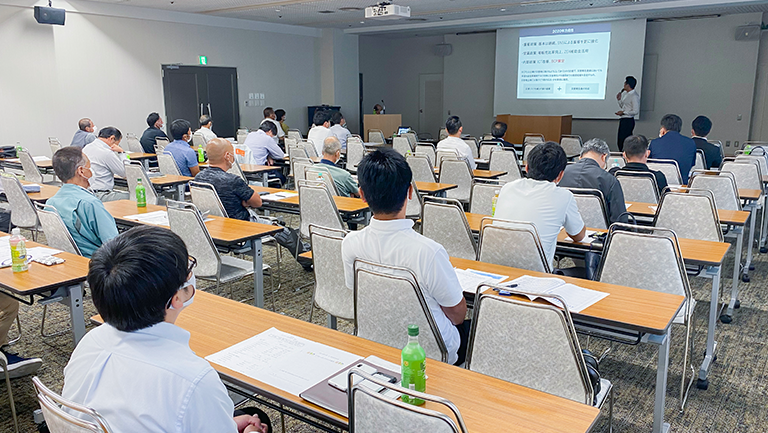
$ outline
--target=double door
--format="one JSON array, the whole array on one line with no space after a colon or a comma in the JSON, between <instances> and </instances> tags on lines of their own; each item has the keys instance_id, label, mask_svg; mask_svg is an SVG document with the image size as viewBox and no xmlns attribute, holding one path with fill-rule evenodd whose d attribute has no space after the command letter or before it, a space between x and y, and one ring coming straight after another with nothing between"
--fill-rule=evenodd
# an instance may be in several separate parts
<instances>
[{"instance_id":1,"label":"double door","mask_svg":"<svg viewBox=\"0 0 768 433\"><path fill-rule=\"evenodd\" d=\"M162 65L165 106L168 125L176 119L185 119L191 123L193 132L199 125L199 118L205 114L210 115L213 121L212 130L220 137L236 137L236 131L240 124L237 79L237 68L224 67Z\"/></svg>"}]
</instances>

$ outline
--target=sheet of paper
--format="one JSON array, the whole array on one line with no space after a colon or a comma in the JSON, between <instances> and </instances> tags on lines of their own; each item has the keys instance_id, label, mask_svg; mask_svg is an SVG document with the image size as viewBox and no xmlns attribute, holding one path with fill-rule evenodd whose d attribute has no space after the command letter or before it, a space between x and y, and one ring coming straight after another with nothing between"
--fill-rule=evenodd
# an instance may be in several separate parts
<instances>
[{"instance_id":1,"label":"sheet of paper","mask_svg":"<svg viewBox=\"0 0 768 433\"><path fill-rule=\"evenodd\" d=\"M51 248L43 247L35 247L27 249L27 254L33 258L37 258L45 256L50 256L58 254L63 251Z\"/></svg>"},{"instance_id":2,"label":"sheet of paper","mask_svg":"<svg viewBox=\"0 0 768 433\"><path fill-rule=\"evenodd\" d=\"M632 204L633 203L625 203L625 208L628 209L629 209Z\"/></svg>"},{"instance_id":3,"label":"sheet of paper","mask_svg":"<svg viewBox=\"0 0 768 433\"><path fill-rule=\"evenodd\" d=\"M459 280L460 285L465 293L475 293L477 289L478 285L486 283L491 284L495 284L509 277L490 273L485 273L480 271L469 269L465 270L456 268L454 269Z\"/></svg>"},{"instance_id":4,"label":"sheet of paper","mask_svg":"<svg viewBox=\"0 0 768 433\"><path fill-rule=\"evenodd\" d=\"M588 238L592 235L599 232L592 230L585 230L585 239ZM588 241L587 239L586 241Z\"/></svg>"},{"instance_id":5,"label":"sheet of paper","mask_svg":"<svg viewBox=\"0 0 768 433\"><path fill-rule=\"evenodd\" d=\"M0 263L11 260L10 244L9 243L10 236L4 236L0 238Z\"/></svg>"},{"instance_id":6,"label":"sheet of paper","mask_svg":"<svg viewBox=\"0 0 768 433\"><path fill-rule=\"evenodd\" d=\"M511 287L514 283L516 285L515 289L525 292L536 294L547 294L553 289L561 285L565 284L564 280L557 278L552 278L536 277L525 275L501 285ZM536 298L535 296L527 296L532 300Z\"/></svg>"},{"instance_id":7,"label":"sheet of paper","mask_svg":"<svg viewBox=\"0 0 768 433\"><path fill-rule=\"evenodd\" d=\"M288 198L293 197L298 195L298 193L280 192L276 193L275 193L262 196L262 200L271 201L277 201Z\"/></svg>"},{"instance_id":8,"label":"sheet of paper","mask_svg":"<svg viewBox=\"0 0 768 433\"><path fill-rule=\"evenodd\" d=\"M270 329L221 351L206 357L208 361L214 363L290 393L297 395L337 372L362 359L362 357L284 332L274 328Z\"/></svg>"},{"instance_id":9,"label":"sheet of paper","mask_svg":"<svg viewBox=\"0 0 768 433\"><path fill-rule=\"evenodd\" d=\"M657 210L658 206L656 205L649 205L648 208L649 208L655 213Z\"/></svg>"},{"instance_id":10,"label":"sheet of paper","mask_svg":"<svg viewBox=\"0 0 768 433\"><path fill-rule=\"evenodd\" d=\"M124 218L139 221L145 223L165 226L169 226L168 217L166 211L156 211L145 213L125 216Z\"/></svg>"},{"instance_id":11,"label":"sheet of paper","mask_svg":"<svg viewBox=\"0 0 768 433\"><path fill-rule=\"evenodd\" d=\"M593 290L584 288L571 284L566 283L551 290L548 294L557 295L563 298L570 311L573 312L578 313L599 301L610 294Z\"/></svg>"}]
</instances>

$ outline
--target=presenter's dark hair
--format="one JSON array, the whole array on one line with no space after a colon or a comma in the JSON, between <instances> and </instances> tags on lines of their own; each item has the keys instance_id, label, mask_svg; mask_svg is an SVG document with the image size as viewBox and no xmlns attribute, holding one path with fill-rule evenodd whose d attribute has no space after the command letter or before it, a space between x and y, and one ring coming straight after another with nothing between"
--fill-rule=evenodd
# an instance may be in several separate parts
<instances>
[{"instance_id":1,"label":"presenter's dark hair","mask_svg":"<svg viewBox=\"0 0 768 433\"><path fill-rule=\"evenodd\" d=\"M116 128L111 126L106 126L108 127L101 128L99 132L98 137L103 138L109 138L113 136L114 136L117 141L118 139L118 141L122 139L122 135L120 131Z\"/></svg>"},{"instance_id":2,"label":"presenter's dark hair","mask_svg":"<svg viewBox=\"0 0 768 433\"><path fill-rule=\"evenodd\" d=\"M73 178L75 175L77 168L86 165L86 160L82 152L82 149L76 146L69 146L60 149L55 152L52 158L52 164L55 174L62 182L66 182Z\"/></svg>"},{"instance_id":3,"label":"presenter's dark hair","mask_svg":"<svg viewBox=\"0 0 768 433\"><path fill-rule=\"evenodd\" d=\"M631 76L627 76L625 79L625 83L627 84L633 89L635 88L637 84L637 80L635 77Z\"/></svg>"},{"instance_id":4,"label":"presenter's dark hair","mask_svg":"<svg viewBox=\"0 0 768 433\"><path fill-rule=\"evenodd\" d=\"M313 116L313 124L317 126L322 126L325 122L329 122L331 117L327 110L316 110Z\"/></svg>"},{"instance_id":5,"label":"presenter's dark hair","mask_svg":"<svg viewBox=\"0 0 768 433\"><path fill-rule=\"evenodd\" d=\"M171 124L171 134L174 140L182 140L184 135L190 131L191 127L190 122L184 119L175 119Z\"/></svg>"},{"instance_id":6,"label":"presenter's dark hair","mask_svg":"<svg viewBox=\"0 0 768 433\"><path fill-rule=\"evenodd\" d=\"M283 120L285 116L286 112L284 109L276 109L275 112L276 120L279 122Z\"/></svg>"},{"instance_id":7,"label":"presenter's dark hair","mask_svg":"<svg viewBox=\"0 0 768 433\"><path fill-rule=\"evenodd\" d=\"M199 120L199 121L200 126L209 125L207 124L211 123L212 119L210 115L202 115Z\"/></svg>"},{"instance_id":8,"label":"presenter's dark hair","mask_svg":"<svg viewBox=\"0 0 768 433\"><path fill-rule=\"evenodd\" d=\"M187 278L188 266L188 254L186 246L180 237L168 229L143 225L125 232L102 245L94 254L91 259L87 278L91 288L93 303L105 322L121 331L129 332L143 329L161 322L165 319L166 304Z\"/></svg>"},{"instance_id":9,"label":"presenter's dark hair","mask_svg":"<svg viewBox=\"0 0 768 433\"><path fill-rule=\"evenodd\" d=\"M404 205L412 178L412 170L402 155L390 148L376 150L363 158L358 167L358 181L366 201L374 214L392 214L400 211Z\"/></svg>"},{"instance_id":10,"label":"presenter's dark hair","mask_svg":"<svg viewBox=\"0 0 768 433\"><path fill-rule=\"evenodd\" d=\"M712 121L705 116L697 116L692 123L692 127L694 134L700 137L706 137L710 133L712 126Z\"/></svg>"},{"instance_id":11,"label":"presenter's dark hair","mask_svg":"<svg viewBox=\"0 0 768 433\"><path fill-rule=\"evenodd\" d=\"M156 112L153 112L148 115L147 119L147 123L150 128L154 127L156 122L160 119L160 115Z\"/></svg>"},{"instance_id":12,"label":"presenter's dark hair","mask_svg":"<svg viewBox=\"0 0 768 433\"><path fill-rule=\"evenodd\" d=\"M274 113L275 115L274 109L271 107L267 107L263 110L263 114L264 118L266 118L271 117Z\"/></svg>"},{"instance_id":13,"label":"presenter's dark hair","mask_svg":"<svg viewBox=\"0 0 768 433\"><path fill-rule=\"evenodd\" d=\"M84 119L80 119L78 123L78 126L80 130L85 131L89 126L90 128L91 120L88 118L82 118Z\"/></svg>"},{"instance_id":14,"label":"presenter's dark hair","mask_svg":"<svg viewBox=\"0 0 768 433\"><path fill-rule=\"evenodd\" d=\"M567 157L562 147L557 143L549 141L538 145L531 150L528 156L528 177L537 180L554 181L566 167L567 163Z\"/></svg>"},{"instance_id":15,"label":"presenter's dark hair","mask_svg":"<svg viewBox=\"0 0 768 433\"><path fill-rule=\"evenodd\" d=\"M337 111L332 114L331 123L333 125L341 124L341 120L344 118L341 112L339 111Z\"/></svg>"},{"instance_id":16,"label":"presenter's dark hair","mask_svg":"<svg viewBox=\"0 0 768 433\"><path fill-rule=\"evenodd\" d=\"M273 136L277 136L278 134L276 125L273 122L269 121L264 121L259 127L259 129L265 132L271 132Z\"/></svg>"},{"instance_id":17,"label":"presenter's dark hair","mask_svg":"<svg viewBox=\"0 0 768 433\"><path fill-rule=\"evenodd\" d=\"M446 121L445 126L447 131L449 135L453 135L457 133L462 126L461 119L457 116L450 116Z\"/></svg>"},{"instance_id":18,"label":"presenter's dark hair","mask_svg":"<svg viewBox=\"0 0 768 433\"><path fill-rule=\"evenodd\" d=\"M624 150L623 150L627 157L632 158L637 157L641 157L646 154L649 145L648 141L646 137L642 135L634 135L626 138L624 142Z\"/></svg>"},{"instance_id":19,"label":"presenter's dark hair","mask_svg":"<svg viewBox=\"0 0 768 433\"><path fill-rule=\"evenodd\" d=\"M674 114L666 114L661 120L660 124L668 131L673 131L680 132L682 127L682 119L678 116Z\"/></svg>"},{"instance_id":20,"label":"presenter's dark hair","mask_svg":"<svg viewBox=\"0 0 768 433\"><path fill-rule=\"evenodd\" d=\"M508 127L506 123L497 121L494 121L491 128L491 133L493 137L498 138L503 138L506 133Z\"/></svg>"}]
</instances>

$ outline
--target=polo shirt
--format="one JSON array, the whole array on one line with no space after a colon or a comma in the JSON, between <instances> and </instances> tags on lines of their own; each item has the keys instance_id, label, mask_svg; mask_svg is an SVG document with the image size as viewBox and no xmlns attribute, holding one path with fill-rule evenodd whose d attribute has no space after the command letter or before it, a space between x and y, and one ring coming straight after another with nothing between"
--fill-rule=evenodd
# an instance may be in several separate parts
<instances>
[{"instance_id":1,"label":"polo shirt","mask_svg":"<svg viewBox=\"0 0 768 433\"><path fill-rule=\"evenodd\" d=\"M495 218L524 222L529 222L534 224L539 235L548 262L551 266L554 259L557 241L561 228L565 227L567 234L578 234L585 227L579 212L577 204L571 192L564 188L560 188L553 182L523 178L505 184L500 191L496 207Z\"/></svg>"},{"instance_id":2,"label":"polo shirt","mask_svg":"<svg viewBox=\"0 0 768 433\"><path fill-rule=\"evenodd\" d=\"M90 258L96 250L104 243L118 235L115 221L111 214L105 209L104 205L93 193L78 185L70 184L64 184L53 197L48 200L46 204L55 208L58 212L83 256Z\"/></svg>"},{"instance_id":3,"label":"polo shirt","mask_svg":"<svg viewBox=\"0 0 768 433\"><path fill-rule=\"evenodd\" d=\"M330 129L321 125L319 126L313 126L310 130L308 134L308 140L312 142L316 150L318 156L323 155L324 140L330 136L333 135Z\"/></svg>"},{"instance_id":4,"label":"polo shirt","mask_svg":"<svg viewBox=\"0 0 768 433\"><path fill-rule=\"evenodd\" d=\"M436 150L454 150L458 152L459 158L467 161L472 170L476 169L476 164L473 153L469 145L460 138L451 136L449 136L437 143Z\"/></svg>"},{"instance_id":5,"label":"polo shirt","mask_svg":"<svg viewBox=\"0 0 768 433\"><path fill-rule=\"evenodd\" d=\"M350 197L352 193L357 194L358 192L358 185L347 170L337 167L331 160L323 159L319 162L324 165L329 171L336 187L340 195L347 197Z\"/></svg>"},{"instance_id":6,"label":"polo shirt","mask_svg":"<svg viewBox=\"0 0 768 433\"><path fill-rule=\"evenodd\" d=\"M208 362L194 354L189 345L190 333L174 324L163 322L132 332L122 332L106 323L89 331L75 348L65 369L62 397L94 409L107 419L114 432L183 433L234 433L238 431L233 419L234 405L217 373Z\"/></svg>"},{"instance_id":7,"label":"polo shirt","mask_svg":"<svg viewBox=\"0 0 768 433\"><path fill-rule=\"evenodd\" d=\"M442 310L440 306L453 307L459 304L463 298L463 292L445 249L439 244L413 230L413 220L403 219L385 221L379 220L373 217L368 226L359 231L353 231L346 235L342 243L342 258L344 263L346 284L349 289L354 290L354 261L359 258L367 261L407 268L413 271L448 351L448 363L453 364L459 359L457 354L460 343L460 337L457 329Z\"/></svg>"},{"instance_id":8,"label":"polo shirt","mask_svg":"<svg viewBox=\"0 0 768 433\"><path fill-rule=\"evenodd\" d=\"M215 132L214 132L209 128L201 127L195 132L200 134L203 138L204 139L206 144L212 140L213 139L218 138Z\"/></svg>"},{"instance_id":9,"label":"polo shirt","mask_svg":"<svg viewBox=\"0 0 768 433\"><path fill-rule=\"evenodd\" d=\"M612 175L604 169L594 160L590 158L583 158L575 163L568 165L565 169L563 177L559 183L560 187L597 189L600 190L604 197L608 215L611 223L619 221L619 216L626 212L624 197L620 182Z\"/></svg>"},{"instance_id":10,"label":"polo shirt","mask_svg":"<svg viewBox=\"0 0 768 433\"><path fill-rule=\"evenodd\" d=\"M78 130L74 135L72 140L70 146L76 147L83 148L88 144L92 142L97 138L95 134L87 132L82 130Z\"/></svg>"},{"instance_id":11,"label":"polo shirt","mask_svg":"<svg viewBox=\"0 0 768 433\"><path fill-rule=\"evenodd\" d=\"M248 185L241 177L224 171L220 168L216 167L211 167L200 171L195 177L195 181L205 183L211 184L216 191L222 204L227 212L228 217L247 221L250 219L250 215L243 202L249 200L255 192Z\"/></svg>"},{"instance_id":12,"label":"polo shirt","mask_svg":"<svg viewBox=\"0 0 768 433\"><path fill-rule=\"evenodd\" d=\"M87 146L83 148L83 153L87 156L91 163L91 170L93 174L89 181L91 189L95 191L111 191L114 187L114 176L125 177L125 169L124 162L129 160L124 153L120 154L114 151L102 140L98 138Z\"/></svg>"},{"instance_id":13,"label":"polo shirt","mask_svg":"<svg viewBox=\"0 0 768 433\"><path fill-rule=\"evenodd\" d=\"M243 144L251 150L253 159L257 165L267 165L267 158L270 157L274 160L280 160L285 158L285 154L275 141L264 131L259 129L248 134Z\"/></svg>"},{"instance_id":14,"label":"polo shirt","mask_svg":"<svg viewBox=\"0 0 768 433\"><path fill-rule=\"evenodd\" d=\"M189 143L183 140L175 140L165 147L164 151L172 155L182 176L192 176L190 169L190 167L194 167L198 166L198 154L190 147Z\"/></svg>"},{"instance_id":15,"label":"polo shirt","mask_svg":"<svg viewBox=\"0 0 768 433\"><path fill-rule=\"evenodd\" d=\"M143 132L140 142L145 153L155 153L155 149L154 147L156 143L156 137L168 138L166 134L158 128L150 127Z\"/></svg>"},{"instance_id":16,"label":"polo shirt","mask_svg":"<svg viewBox=\"0 0 768 433\"><path fill-rule=\"evenodd\" d=\"M330 129L331 133L338 138L341 144L342 149L346 149L347 144L347 140L351 135L350 131L345 127L339 124L334 124Z\"/></svg>"}]
</instances>

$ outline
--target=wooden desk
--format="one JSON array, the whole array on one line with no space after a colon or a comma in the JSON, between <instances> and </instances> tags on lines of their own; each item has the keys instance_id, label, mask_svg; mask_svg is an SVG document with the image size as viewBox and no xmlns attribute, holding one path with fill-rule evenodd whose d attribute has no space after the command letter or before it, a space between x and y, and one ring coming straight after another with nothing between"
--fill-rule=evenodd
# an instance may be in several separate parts
<instances>
[{"instance_id":1,"label":"wooden desk","mask_svg":"<svg viewBox=\"0 0 768 433\"><path fill-rule=\"evenodd\" d=\"M281 231L281 227L234 219L215 216L207 216L210 221L204 222L211 237L217 244L229 247L245 242L251 242L254 268L254 301L256 306L263 307L264 294L263 289L263 282L262 237L269 236ZM106 209L115 219L118 224L131 227L146 223L125 218L125 216L158 211L166 211L166 207L147 204L146 208L139 208L132 200L121 200L104 203Z\"/></svg>"},{"instance_id":2,"label":"wooden desk","mask_svg":"<svg viewBox=\"0 0 768 433\"><path fill-rule=\"evenodd\" d=\"M750 212L742 211L722 210L717 210L720 223L740 226L744 226L749 218ZM625 202L631 205L627 210L628 212L642 216L655 216L658 206L653 204L636 202Z\"/></svg>"},{"instance_id":3,"label":"wooden desk","mask_svg":"<svg viewBox=\"0 0 768 433\"><path fill-rule=\"evenodd\" d=\"M51 185L42 184L38 184L41 188L40 192L31 192L27 193L31 201L40 202L44 202L52 197L59 191L60 187ZM24 185L33 184L34 182L23 181L19 181Z\"/></svg>"},{"instance_id":4,"label":"wooden desk","mask_svg":"<svg viewBox=\"0 0 768 433\"><path fill-rule=\"evenodd\" d=\"M368 205L362 199L349 197L333 196L334 201L340 213L345 214L353 214L363 212L368 210ZM288 198L274 201L263 200L262 208L269 208L278 211L298 214L299 200L298 196ZM279 192L284 192L295 193L298 191L286 190L282 189L251 185L250 188L257 192L267 192L271 194Z\"/></svg>"},{"instance_id":5,"label":"wooden desk","mask_svg":"<svg viewBox=\"0 0 768 433\"><path fill-rule=\"evenodd\" d=\"M420 193L424 193L428 195L436 195L438 196L443 195L448 190L454 189L459 186L455 184L437 183L425 182L421 182L415 181L416 187Z\"/></svg>"},{"instance_id":6,"label":"wooden desk","mask_svg":"<svg viewBox=\"0 0 768 433\"><path fill-rule=\"evenodd\" d=\"M498 171L484 170L475 169L473 172L473 178L490 179L495 179L506 174L506 171ZM435 172L439 177L439 168L435 168Z\"/></svg>"},{"instance_id":7,"label":"wooden desk","mask_svg":"<svg viewBox=\"0 0 768 433\"><path fill-rule=\"evenodd\" d=\"M740 199L745 200L757 200L761 197L762 191L758 189L739 189L738 192Z\"/></svg>"},{"instance_id":8,"label":"wooden desk","mask_svg":"<svg viewBox=\"0 0 768 433\"><path fill-rule=\"evenodd\" d=\"M150 176L149 179L156 191L160 191L167 189L176 188L176 200L180 201L184 201L184 193L186 184L190 181L194 180L194 177L175 175L164 175L160 176ZM127 187L128 184L126 179L115 175L115 184Z\"/></svg>"},{"instance_id":9,"label":"wooden desk","mask_svg":"<svg viewBox=\"0 0 768 433\"><path fill-rule=\"evenodd\" d=\"M518 433L533 432L588 432L598 419L599 411L593 407L496 379L430 359L428 366L427 392L450 400L458 407L469 431L477 433L510 431L511 425ZM286 316L259 309L200 291L195 300L179 317L175 324L191 332L190 347L198 356L206 357L273 327L283 331L365 357L373 354L390 362L400 364L400 349L394 348ZM212 364L224 381L280 403L303 414L320 419L342 429L347 429L347 419L291 394L216 364Z\"/></svg>"}]
</instances>

